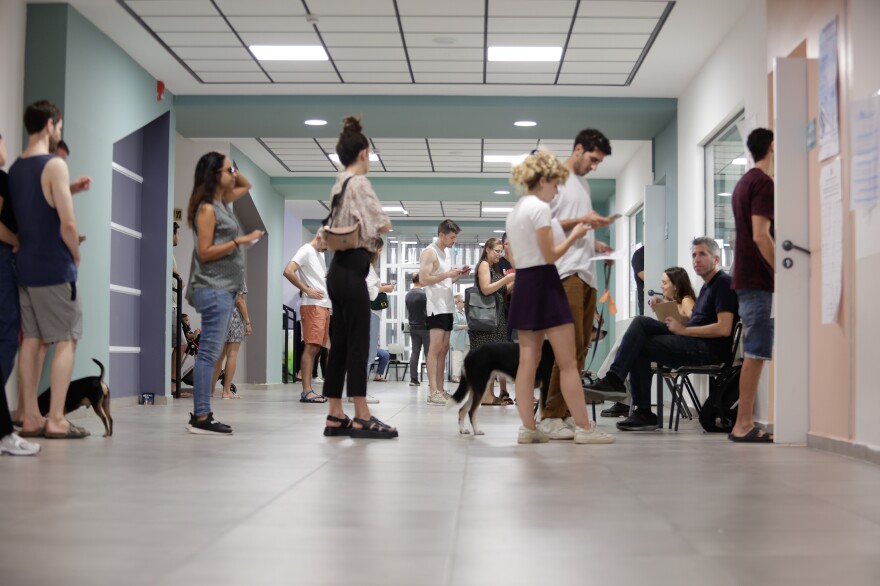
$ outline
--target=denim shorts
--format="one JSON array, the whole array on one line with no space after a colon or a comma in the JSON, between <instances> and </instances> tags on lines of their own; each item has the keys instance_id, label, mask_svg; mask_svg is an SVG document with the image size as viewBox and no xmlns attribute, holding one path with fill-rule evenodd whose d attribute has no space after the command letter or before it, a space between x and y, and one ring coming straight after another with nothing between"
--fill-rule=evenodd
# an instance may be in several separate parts
<instances>
[{"instance_id":1,"label":"denim shorts","mask_svg":"<svg viewBox=\"0 0 880 586\"><path fill-rule=\"evenodd\" d=\"M737 293L739 301L739 312L744 328L744 340L743 345L745 358L764 360L770 360L772 356L774 329L774 321L771 316L772 298L772 292L754 289L737 289Z\"/></svg>"}]
</instances>

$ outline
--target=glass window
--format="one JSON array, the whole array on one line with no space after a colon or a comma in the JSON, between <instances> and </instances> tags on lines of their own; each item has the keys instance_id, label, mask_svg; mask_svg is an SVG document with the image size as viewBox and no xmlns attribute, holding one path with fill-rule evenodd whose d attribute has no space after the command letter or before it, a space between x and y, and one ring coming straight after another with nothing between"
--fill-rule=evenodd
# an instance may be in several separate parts
<instances>
[{"instance_id":1,"label":"glass window","mask_svg":"<svg viewBox=\"0 0 880 586\"><path fill-rule=\"evenodd\" d=\"M635 251L644 244L644 207L642 206L635 213L630 216L630 260ZM629 316L634 316L638 315L637 287L633 272L631 269L630 274Z\"/></svg>"},{"instance_id":2,"label":"glass window","mask_svg":"<svg viewBox=\"0 0 880 586\"><path fill-rule=\"evenodd\" d=\"M733 262L733 249L735 237L735 225L731 201L732 192L736 184L749 168L745 152L744 121L744 113L741 112L713 138L705 145L706 195L706 233L717 241L721 249L721 264L723 269L729 270Z\"/></svg>"}]
</instances>

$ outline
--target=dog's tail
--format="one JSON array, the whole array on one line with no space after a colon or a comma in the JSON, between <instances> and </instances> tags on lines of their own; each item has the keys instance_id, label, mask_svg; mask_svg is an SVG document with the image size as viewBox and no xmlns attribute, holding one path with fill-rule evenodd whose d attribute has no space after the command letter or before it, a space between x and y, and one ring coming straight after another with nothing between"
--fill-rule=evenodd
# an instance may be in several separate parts
<instances>
[{"instance_id":1,"label":"dog's tail","mask_svg":"<svg viewBox=\"0 0 880 586\"><path fill-rule=\"evenodd\" d=\"M462 403L465 399L469 391L469 387L466 375L463 371L460 376L459 386L456 391L447 402L447 407Z\"/></svg>"},{"instance_id":2,"label":"dog's tail","mask_svg":"<svg viewBox=\"0 0 880 586\"><path fill-rule=\"evenodd\" d=\"M99 376L101 383L104 383L105 372L105 368L103 364L99 361L97 359L93 358L93 362L97 364L100 369L100 374Z\"/></svg>"}]
</instances>

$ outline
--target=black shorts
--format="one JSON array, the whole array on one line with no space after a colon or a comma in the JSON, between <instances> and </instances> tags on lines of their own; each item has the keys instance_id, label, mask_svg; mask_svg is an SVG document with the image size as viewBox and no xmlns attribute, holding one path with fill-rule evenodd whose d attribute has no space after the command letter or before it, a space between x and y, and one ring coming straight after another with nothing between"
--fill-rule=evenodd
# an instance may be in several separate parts
<instances>
[{"instance_id":1,"label":"black shorts","mask_svg":"<svg viewBox=\"0 0 880 586\"><path fill-rule=\"evenodd\" d=\"M453 326L453 315L450 313L445 313L443 314L435 314L427 317L426 323L429 330L434 329L439 329L452 332Z\"/></svg>"}]
</instances>

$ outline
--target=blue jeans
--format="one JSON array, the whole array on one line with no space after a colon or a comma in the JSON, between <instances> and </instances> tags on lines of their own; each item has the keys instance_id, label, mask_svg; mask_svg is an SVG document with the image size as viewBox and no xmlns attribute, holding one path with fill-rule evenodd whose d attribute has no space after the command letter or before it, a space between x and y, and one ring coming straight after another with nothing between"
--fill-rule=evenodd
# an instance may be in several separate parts
<instances>
[{"instance_id":1,"label":"blue jeans","mask_svg":"<svg viewBox=\"0 0 880 586\"><path fill-rule=\"evenodd\" d=\"M772 302L772 292L754 289L738 289L737 293L739 300L739 312L744 328L744 336L743 345L745 358L761 360L770 360L772 355L774 332L774 321L771 316Z\"/></svg>"},{"instance_id":2,"label":"blue jeans","mask_svg":"<svg viewBox=\"0 0 880 586\"><path fill-rule=\"evenodd\" d=\"M390 358L390 354L387 350L382 348L377 348L377 355L379 359L376 374L381 376L385 376Z\"/></svg>"},{"instance_id":3,"label":"blue jeans","mask_svg":"<svg viewBox=\"0 0 880 586\"><path fill-rule=\"evenodd\" d=\"M376 315L371 310L370 315L370 333L367 365L366 365L368 380L370 368L376 356L379 344L379 332L381 321L381 317ZM380 368L377 373L382 371Z\"/></svg>"},{"instance_id":4,"label":"blue jeans","mask_svg":"<svg viewBox=\"0 0 880 586\"><path fill-rule=\"evenodd\" d=\"M651 403L651 383L652 375L651 362L670 367L705 365L720 363L723 359L715 354L705 339L671 334L665 324L651 317L639 316L634 318L622 339L615 360L609 369L623 381L629 376L631 381L633 404L637 407L649 407Z\"/></svg>"},{"instance_id":5,"label":"blue jeans","mask_svg":"<svg viewBox=\"0 0 880 586\"><path fill-rule=\"evenodd\" d=\"M224 346L236 295L230 291L215 289L193 289L191 293L191 304L201 316L201 334L198 353L196 357L193 376L194 388L194 416L202 416L211 412L210 397L214 367Z\"/></svg>"},{"instance_id":6,"label":"blue jeans","mask_svg":"<svg viewBox=\"0 0 880 586\"><path fill-rule=\"evenodd\" d=\"M5 394L5 385L11 374L19 347L20 315L18 291L14 257L10 248L5 244L0 243L0 384L0 430L0 437L7 435L13 431Z\"/></svg>"}]
</instances>

